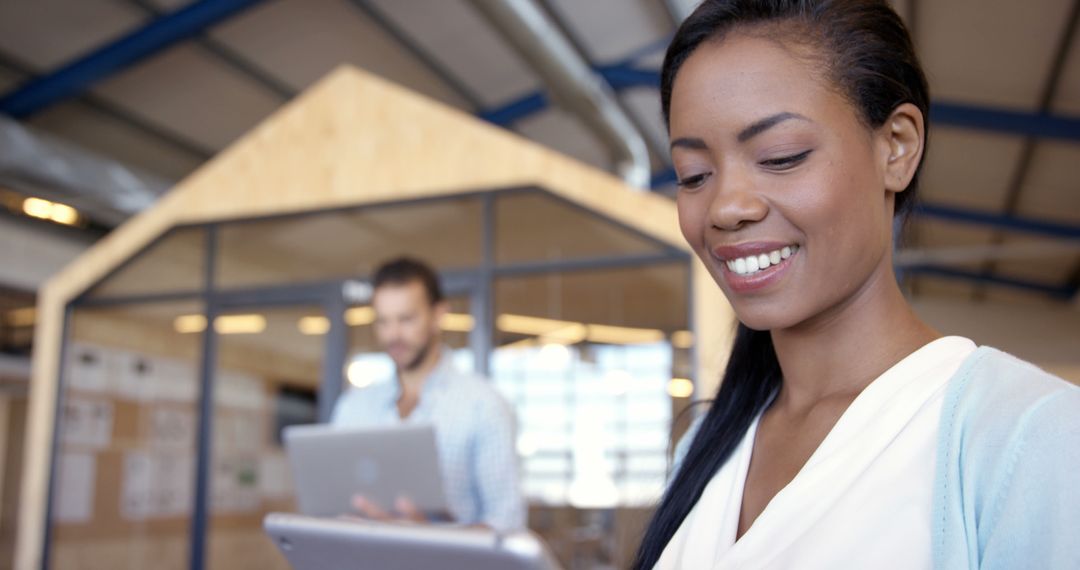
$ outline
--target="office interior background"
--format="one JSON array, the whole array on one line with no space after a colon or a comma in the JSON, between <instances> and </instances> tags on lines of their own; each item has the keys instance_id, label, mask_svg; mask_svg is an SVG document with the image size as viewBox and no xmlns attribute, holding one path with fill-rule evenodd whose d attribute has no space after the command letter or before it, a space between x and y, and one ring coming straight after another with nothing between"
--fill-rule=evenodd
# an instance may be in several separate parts
<instances>
[{"instance_id":1,"label":"office interior background","mask_svg":"<svg viewBox=\"0 0 1080 570\"><path fill-rule=\"evenodd\" d=\"M687 428L693 402L708 398L717 381L710 359L723 350L731 313L707 293L674 223L674 182L659 105L658 72L667 40L694 0L6 0L0 11L0 568L286 568L260 527L264 513L292 508L292 490L279 432L284 425L324 421L337 393L388 377L393 368L374 343L368 279L377 263L396 254L418 255L440 270L452 310L442 325L459 367L484 373L516 410L529 524L569 568L624 567L668 473L671 443ZM924 319L939 329L1017 354L1075 383L1080 375L1080 0L898 0L892 3L911 30L932 88L931 131L918 208L895 258L902 287Z\"/></svg>"}]
</instances>

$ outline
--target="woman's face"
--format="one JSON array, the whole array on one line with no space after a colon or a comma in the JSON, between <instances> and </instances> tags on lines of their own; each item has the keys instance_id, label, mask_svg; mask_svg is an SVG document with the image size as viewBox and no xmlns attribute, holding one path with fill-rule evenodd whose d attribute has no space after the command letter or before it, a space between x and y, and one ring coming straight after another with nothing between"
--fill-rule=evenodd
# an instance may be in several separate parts
<instances>
[{"instance_id":1,"label":"woman's face","mask_svg":"<svg viewBox=\"0 0 1080 570\"><path fill-rule=\"evenodd\" d=\"M742 322L756 330L784 329L824 318L855 302L863 291L891 279L892 196L886 188L890 150L889 137L862 124L855 108L830 82L823 69L805 48L786 46L775 40L743 34L730 34L726 39L703 43L682 66L674 82L670 111L672 158L681 185L677 200L681 232L718 282Z\"/></svg>"}]
</instances>

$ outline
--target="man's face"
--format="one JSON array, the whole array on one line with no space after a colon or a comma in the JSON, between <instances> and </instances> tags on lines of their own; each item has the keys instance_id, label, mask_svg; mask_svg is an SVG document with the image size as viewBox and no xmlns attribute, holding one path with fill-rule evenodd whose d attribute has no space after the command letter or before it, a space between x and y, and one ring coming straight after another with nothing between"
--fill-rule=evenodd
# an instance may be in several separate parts
<instances>
[{"instance_id":1,"label":"man's face","mask_svg":"<svg viewBox=\"0 0 1080 570\"><path fill-rule=\"evenodd\" d=\"M400 370L411 370L419 366L439 338L439 321L445 310L445 305L441 303L434 305L430 303L423 285L420 281L411 281L406 283L382 285L374 292L372 304L376 317L374 328L376 339L380 347L388 354Z\"/></svg>"}]
</instances>

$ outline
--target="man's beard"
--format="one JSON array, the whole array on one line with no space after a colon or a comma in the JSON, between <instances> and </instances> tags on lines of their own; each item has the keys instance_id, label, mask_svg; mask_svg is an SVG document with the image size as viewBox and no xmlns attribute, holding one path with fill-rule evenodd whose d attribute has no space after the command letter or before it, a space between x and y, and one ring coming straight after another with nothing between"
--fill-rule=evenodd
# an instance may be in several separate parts
<instances>
[{"instance_id":1,"label":"man's beard","mask_svg":"<svg viewBox=\"0 0 1080 570\"><path fill-rule=\"evenodd\" d=\"M427 340L427 341L421 348L413 359L404 366L405 371L412 371L420 367L420 366L431 352L436 343L436 339L435 335L431 335Z\"/></svg>"}]
</instances>

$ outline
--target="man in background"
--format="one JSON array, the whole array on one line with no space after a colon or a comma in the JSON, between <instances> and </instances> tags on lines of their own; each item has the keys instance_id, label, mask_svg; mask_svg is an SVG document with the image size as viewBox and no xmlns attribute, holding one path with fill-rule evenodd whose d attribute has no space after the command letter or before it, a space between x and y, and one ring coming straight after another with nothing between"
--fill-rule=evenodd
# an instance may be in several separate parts
<instances>
[{"instance_id":1,"label":"man in background","mask_svg":"<svg viewBox=\"0 0 1080 570\"><path fill-rule=\"evenodd\" d=\"M440 321L448 309L434 270L414 259L402 258L387 262L377 269L373 285L372 307L375 313L374 331L377 343L395 363L396 373L393 381L371 383L368 387L348 390L339 398L332 413L331 424L343 427L378 427L407 424L432 424L435 430L445 494L452 515L458 523L483 525L505 532L525 528L525 505L519 487L519 468L515 445L515 421L509 406L485 379L456 370L451 360L451 349L442 343ZM353 505L362 515L376 519L406 518L420 521L422 516L407 498L400 498L395 505L379 505L358 496Z\"/></svg>"}]
</instances>

